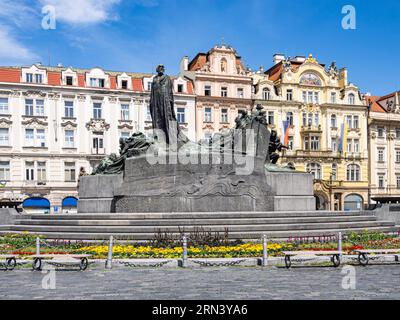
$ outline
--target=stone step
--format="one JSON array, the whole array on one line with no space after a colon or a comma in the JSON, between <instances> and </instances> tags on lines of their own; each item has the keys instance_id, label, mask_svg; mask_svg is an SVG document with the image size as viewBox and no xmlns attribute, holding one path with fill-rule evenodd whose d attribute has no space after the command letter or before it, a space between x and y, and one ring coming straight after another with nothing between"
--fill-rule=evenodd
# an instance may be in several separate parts
<instances>
[{"instance_id":1,"label":"stone step","mask_svg":"<svg viewBox=\"0 0 400 320\"><path fill-rule=\"evenodd\" d=\"M343 232L344 234L354 232L361 232L365 231L365 228L349 228L345 229L331 229L309 230L295 230L279 231L257 232L229 232L229 239L234 240L240 239L247 240L259 240L265 234L272 239L278 239L282 240L295 237L302 237L335 236L339 232ZM80 233L76 232L72 233L55 231L53 232L46 231L39 234L47 239L80 240L107 240L111 235L120 240L128 240L145 241L154 239L154 233L143 233L139 234L115 232L109 233ZM367 229L372 232L399 232L399 227L371 227ZM11 234L22 233L22 231L17 231L13 230L11 231L0 231L0 234ZM176 233L171 235L179 238L180 234Z\"/></svg>"},{"instance_id":2,"label":"stone step","mask_svg":"<svg viewBox=\"0 0 400 320\"><path fill-rule=\"evenodd\" d=\"M73 226L161 226L176 225L181 226L200 225L204 226L211 225L236 225L259 224L282 224L321 223L344 222L376 221L377 217L365 216L329 216L307 217L296 217L276 218L272 217L264 218L235 218L215 219L160 219L114 220L72 220L68 219L56 220L55 219L45 220L40 219L36 220L20 219L15 221L15 225L36 225Z\"/></svg>"},{"instance_id":3,"label":"stone step","mask_svg":"<svg viewBox=\"0 0 400 320\"><path fill-rule=\"evenodd\" d=\"M150 213L140 214L136 213L116 214L61 214L54 215L50 214L35 214L31 215L27 214L21 215L19 219L38 220L132 220L165 219L224 219L228 218L232 219L237 218L272 218L295 217L315 217L338 216L368 216L373 217L374 215L372 211L363 212L359 211L342 212L334 211L300 211L296 212L230 212L200 213Z\"/></svg>"},{"instance_id":4,"label":"stone step","mask_svg":"<svg viewBox=\"0 0 400 320\"><path fill-rule=\"evenodd\" d=\"M268 224L228 225L221 224L204 226L204 231L221 232L225 232L227 228L229 232L256 232L281 231L292 230L290 231L305 230L334 229L340 229L359 228L368 229L372 227L391 227L395 225L391 222L381 221L365 221L361 222L344 222L322 223L283 224ZM184 229L187 232L195 231L201 226L190 226L164 225L160 227L147 225L143 226L58 226L50 225L46 226L40 225L14 225L11 230L20 231L26 231L38 233L44 232L87 233L151 233L155 233L160 229L165 232L179 232Z\"/></svg>"}]
</instances>

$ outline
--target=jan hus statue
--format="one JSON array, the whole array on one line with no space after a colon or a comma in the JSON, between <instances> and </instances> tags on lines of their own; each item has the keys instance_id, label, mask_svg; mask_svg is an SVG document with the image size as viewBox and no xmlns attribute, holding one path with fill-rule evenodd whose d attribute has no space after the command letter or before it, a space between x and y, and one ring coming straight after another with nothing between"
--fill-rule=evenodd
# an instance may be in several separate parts
<instances>
[{"instance_id":1,"label":"jan hus statue","mask_svg":"<svg viewBox=\"0 0 400 320\"><path fill-rule=\"evenodd\" d=\"M188 142L188 138L182 133L177 122L174 107L173 83L170 77L164 74L165 70L164 65L159 65L156 70L157 74L153 79L150 101L150 114L151 112L153 130L155 130L155 139L160 140L164 138L159 136L161 130L165 136L165 141L168 145L171 144L176 143L180 144Z\"/></svg>"}]
</instances>

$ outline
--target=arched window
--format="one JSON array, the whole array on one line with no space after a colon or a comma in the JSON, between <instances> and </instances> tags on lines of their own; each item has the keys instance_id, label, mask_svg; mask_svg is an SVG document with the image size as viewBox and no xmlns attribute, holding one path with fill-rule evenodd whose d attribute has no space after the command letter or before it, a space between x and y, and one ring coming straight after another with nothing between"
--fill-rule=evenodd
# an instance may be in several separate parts
<instances>
[{"instance_id":1,"label":"arched window","mask_svg":"<svg viewBox=\"0 0 400 320\"><path fill-rule=\"evenodd\" d=\"M224 58L222 58L221 61L221 71L222 73L226 73L227 71L227 60Z\"/></svg>"},{"instance_id":2,"label":"arched window","mask_svg":"<svg viewBox=\"0 0 400 320\"><path fill-rule=\"evenodd\" d=\"M351 92L348 96L348 104L353 105L355 104L355 95L352 93Z\"/></svg>"},{"instance_id":3,"label":"arched window","mask_svg":"<svg viewBox=\"0 0 400 320\"><path fill-rule=\"evenodd\" d=\"M312 174L313 175L315 180L320 180L321 178L321 168L320 164L315 163L311 163L307 165L307 172Z\"/></svg>"},{"instance_id":4,"label":"arched window","mask_svg":"<svg viewBox=\"0 0 400 320\"><path fill-rule=\"evenodd\" d=\"M360 181L360 166L356 164L352 164L347 166L347 181Z\"/></svg>"},{"instance_id":5,"label":"arched window","mask_svg":"<svg viewBox=\"0 0 400 320\"><path fill-rule=\"evenodd\" d=\"M263 91L263 99L266 100L270 100L270 90L268 88L264 88Z\"/></svg>"},{"instance_id":6,"label":"arched window","mask_svg":"<svg viewBox=\"0 0 400 320\"><path fill-rule=\"evenodd\" d=\"M287 112L286 116L286 120L287 120L289 125L293 125L293 112Z\"/></svg>"},{"instance_id":7,"label":"arched window","mask_svg":"<svg viewBox=\"0 0 400 320\"><path fill-rule=\"evenodd\" d=\"M332 114L331 117L331 127L333 128L337 128L337 118L335 114Z\"/></svg>"}]
</instances>

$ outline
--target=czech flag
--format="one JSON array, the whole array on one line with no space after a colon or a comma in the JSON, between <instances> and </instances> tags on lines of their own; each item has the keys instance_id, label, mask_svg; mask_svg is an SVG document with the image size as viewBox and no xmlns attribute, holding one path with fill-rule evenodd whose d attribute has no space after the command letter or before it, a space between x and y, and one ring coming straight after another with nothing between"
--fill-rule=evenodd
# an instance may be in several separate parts
<instances>
[{"instance_id":1,"label":"czech flag","mask_svg":"<svg viewBox=\"0 0 400 320\"><path fill-rule=\"evenodd\" d=\"M342 153L344 153L346 150L347 145L348 127L347 123L345 123L341 125L341 138L339 147L339 151Z\"/></svg>"},{"instance_id":2,"label":"czech flag","mask_svg":"<svg viewBox=\"0 0 400 320\"><path fill-rule=\"evenodd\" d=\"M289 121L282 121L282 128L281 143L286 146L288 145L289 139Z\"/></svg>"}]
</instances>

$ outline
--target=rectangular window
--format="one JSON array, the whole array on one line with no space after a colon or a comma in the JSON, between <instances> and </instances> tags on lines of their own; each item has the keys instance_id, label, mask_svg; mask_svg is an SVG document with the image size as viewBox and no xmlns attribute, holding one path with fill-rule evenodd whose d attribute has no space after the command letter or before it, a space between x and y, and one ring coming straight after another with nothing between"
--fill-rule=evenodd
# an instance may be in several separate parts
<instances>
[{"instance_id":1,"label":"rectangular window","mask_svg":"<svg viewBox=\"0 0 400 320\"><path fill-rule=\"evenodd\" d=\"M104 143L104 139L102 134L95 134L93 137L93 152L96 154L101 154L103 153Z\"/></svg>"},{"instance_id":2,"label":"rectangular window","mask_svg":"<svg viewBox=\"0 0 400 320\"><path fill-rule=\"evenodd\" d=\"M336 93L335 92L331 92L331 103L334 104L336 103Z\"/></svg>"},{"instance_id":3,"label":"rectangular window","mask_svg":"<svg viewBox=\"0 0 400 320\"><path fill-rule=\"evenodd\" d=\"M105 86L105 80L103 79L98 79L98 85L100 88L104 88Z\"/></svg>"},{"instance_id":4,"label":"rectangular window","mask_svg":"<svg viewBox=\"0 0 400 320\"><path fill-rule=\"evenodd\" d=\"M288 139L288 146L287 146L289 150L293 150L294 148L294 141L293 136L289 136Z\"/></svg>"},{"instance_id":5,"label":"rectangular window","mask_svg":"<svg viewBox=\"0 0 400 320\"><path fill-rule=\"evenodd\" d=\"M349 129L353 128L352 127L352 116L348 115L346 117L346 122Z\"/></svg>"},{"instance_id":6,"label":"rectangular window","mask_svg":"<svg viewBox=\"0 0 400 320\"><path fill-rule=\"evenodd\" d=\"M358 129L359 127L359 116L355 115L353 117L353 127L354 129Z\"/></svg>"},{"instance_id":7,"label":"rectangular window","mask_svg":"<svg viewBox=\"0 0 400 320\"><path fill-rule=\"evenodd\" d=\"M33 74L31 73L27 73L26 76L26 82L31 83L33 83Z\"/></svg>"},{"instance_id":8,"label":"rectangular window","mask_svg":"<svg viewBox=\"0 0 400 320\"><path fill-rule=\"evenodd\" d=\"M31 181L35 180L35 176L34 171L35 171L34 166L34 162L27 162L29 161L25 162L25 170L26 174L25 177L27 181Z\"/></svg>"},{"instance_id":9,"label":"rectangular window","mask_svg":"<svg viewBox=\"0 0 400 320\"><path fill-rule=\"evenodd\" d=\"M9 129L7 128L0 128L0 146L9 146Z\"/></svg>"},{"instance_id":10,"label":"rectangular window","mask_svg":"<svg viewBox=\"0 0 400 320\"><path fill-rule=\"evenodd\" d=\"M400 128L396 128L395 132L396 130L396 139L400 139Z\"/></svg>"},{"instance_id":11,"label":"rectangular window","mask_svg":"<svg viewBox=\"0 0 400 320\"><path fill-rule=\"evenodd\" d=\"M74 131L72 130L65 130L65 147L68 148L73 148L75 147L74 142Z\"/></svg>"},{"instance_id":12,"label":"rectangular window","mask_svg":"<svg viewBox=\"0 0 400 320\"><path fill-rule=\"evenodd\" d=\"M221 109L221 123L228 123L228 109Z\"/></svg>"},{"instance_id":13,"label":"rectangular window","mask_svg":"<svg viewBox=\"0 0 400 320\"><path fill-rule=\"evenodd\" d=\"M46 177L46 162L37 162L37 178L38 182L45 182L47 180Z\"/></svg>"},{"instance_id":14,"label":"rectangular window","mask_svg":"<svg viewBox=\"0 0 400 320\"><path fill-rule=\"evenodd\" d=\"M43 129L37 129L36 132L36 138L37 146L40 147L45 147L46 145L45 130Z\"/></svg>"},{"instance_id":15,"label":"rectangular window","mask_svg":"<svg viewBox=\"0 0 400 320\"><path fill-rule=\"evenodd\" d=\"M130 137L130 133L128 132L121 132L120 135L120 137L124 139L125 140L129 138Z\"/></svg>"},{"instance_id":16,"label":"rectangular window","mask_svg":"<svg viewBox=\"0 0 400 320\"><path fill-rule=\"evenodd\" d=\"M25 145L28 146L34 146L34 129L25 129Z\"/></svg>"},{"instance_id":17,"label":"rectangular window","mask_svg":"<svg viewBox=\"0 0 400 320\"><path fill-rule=\"evenodd\" d=\"M146 119L147 122L151 122L152 120L152 118L150 108L151 107L147 106Z\"/></svg>"},{"instance_id":18,"label":"rectangular window","mask_svg":"<svg viewBox=\"0 0 400 320\"><path fill-rule=\"evenodd\" d=\"M359 153L360 151L360 140L358 139L354 139L353 142L353 149L355 153Z\"/></svg>"},{"instance_id":19,"label":"rectangular window","mask_svg":"<svg viewBox=\"0 0 400 320\"><path fill-rule=\"evenodd\" d=\"M272 111L268 111L268 124L270 125L274 125L274 112Z\"/></svg>"},{"instance_id":20,"label":"rectangular window","mask_svg":"<svg viewBox=\"0 0 400 320\"><path fill-rule=\"evenodd\" d=\"M221 97L227 97L228 90L227 87L221 87Z\"/></svg>"},{"instance_id":21,"label":"rectangular window","mask_svg":"<svg viewBox=\"0 0 400 320\"><path fill-rule=\"evenodd\" d=\"M8 114L9 111L8 106L8 98L0 98L0 114Z\"/></svg>"},{"instance_id":22,"label":"rectangular window","mask_svg":"<svg viewBox=\"0 0 400 320\"><path fill-rule=\"evenodd\" d=\"M73 77L71 76L66 76L66 85L71 86L73 85Z\"/></svg>"},{"instance_id":23,"label":"rectangular window","mask_svg":"<svg viewBox=\"0 0 400 320\"><path fill-rule=\"evenodd\" d=\"M184 89L183 91L184 87L183 89L183 84L178 84L177 89L178 93L183 93Z\"/></svg>"},{"instance_id":24,"label":"rectangular window","mask_svg":"<svg viewBox=\"0 0 400 320\"><path fill-rule=\"evenodd\" d=\"M0 180L3 181L10 181L10 162L8 161L0 161Z\"/></svg>"},{"instance_id":25,"label":"rectangular window","mask_svg":"<svg viewBox=\"0 0 400 320\"><path fill-rule=\"evenodd\" d=\"M65 178L65 182L75 182L76 180L76 172L75 163L73 162L65 162L64 164Z\"/></svg>"},{"instance_id":26,"label":"rectangular window","mask_svg":"<svg viewBox=\"0 0 400 320\"><path fill-rule=\"evenodd\" d=\"M385 176L383 175L379 175L378 178L378 185L379 189L383 189L385 188L385 184L384 180Z\"/></svg>"},{"instance_id":27,"label":"rectangular window","mask_svg":"<svg viewBox=\"0 0 400 320\"><path fill-rule=\"evenodd\" d=\"M94 103L93 106L93 118L96 119L101 119L102 117L102 104L100 103Z\"/></svg>"},{"instance_id":28,"label":"rectangular window","mask_svg":"<svg viewBox=\"0 0 400 320\"><path fill-rule=\"evenodd\" d=\"M207 143L211 143L212 139L212 134L210 133L205 133L204 138L205 142Z\"/></svg>"},{"instance_id":29,"label":"rectangular window","mask_svg":"<svg viewBox=\"0 0 400 320\"><path fill-rule=\"evenodd\" d=\"M378 149L378 162L384 162L384 149Z\"/></svg>"},{"instance_id":30,"label":"rectangular window","mask_svg":"<svg viewBox=\"0 0 400 320\"><path fill-rule=\"evenodd\" d=\"M302 99L303 103L307 103L307 93L308 92L304 91L302 93Z\"/></svg>"},{"instance_id":31,"label":"rectangular window","mask_svg":"<svg viewBox=\"0 0 400 320\"><path fill-rule=\"evenodd\" d=\"M242 88L238 88L237 91L237 97L240 98L244 98L244 89Z\"/></svg>"},{"instance_id":32,"label":"rectangular window","mask_svg":"<svg viewBox=\"0 0 400 320\"><path fill-rule=\"evenodd\" d=\"M121 107L121 120L125 120L126 121L130 120L129 104L122 104Z\"/></svg>"},{"instance_id":33,"label":"rectangular window","mask_svg":"<svg viewBox=\"0 0 400 320\"><path fill-rule=\"evenodd\" d=\"M212 122L212 109L210 107L206 107L204 110L204 122Z\"/></svg>"},{"instance_id":34,"label":"rectangular window","mask_svg":"<svg viewBox=\"0 0 400 320\"><path fill-rule=\"evenodd\" d=\"M206 96L211 96L211 86L207 85L206 87L205 85L204 94Z\"/></svg>"},{"instance_id":35,"label":"rectangular window","mask_svg":"<svg viewBox=\"0 0 400 320\"><path fill-rule=\"evenodd\" d=\"M152 90L152 82L150 81L148 82L147 83L147 90L150 91Z\"/></svg>"},{"instance_id":36,"label":"rectangular window","mask_svg":"<svg viewBox=\"0 0 400 320\"><path fill-rule=\"evenodd\" d=\"M42 83L43 81L43 79L42 74L35 74L35 82L38 83Z\"/></svg>"},{"instance_id":37,"label":"rectangular window","mask_svg":"<svg viewBox=\"0 0 400 320\"><path fill-rule=\"evenodd\" d=\"M400 163L400 150L396 150L396 163Z\"/></svg>"},{"instance_id":38,"label":"rectangular window","mask_svg":"<svg viewBox=\"0 0 400 320\"><path fill-rule=\"evenodd\" d=\"M400 189L400 175L396 175L396 188L399 189Z\"/></svg>"},{"instance_id":39,"label":"rectangular window","mask_svg":"<svg viewBox=\"0 0 400 320\"><path fill-rule=\"evenodd\" d=\"M292 89L288 89L286 93L286 97L287 101L292 101L293 99L293 93Z\"/></svg>"},{"instance_id":40,"label":"rectangular window","mask_svg":"<svg viewBox=\"0 0 400 320\"><path fill-rule=\"evenodd\" d=\"M314 92L314 102L315 104L319 104L319 92Z\"/></svg>"},{"instance_id":41,"label":"rectangular window","mask_svg":"<svg viewBox=\"0 0 400 320\"><path fill-rule=\"evenodd\" d=\"M185 108L177 108L177 119L178 123L183 123L187 122L185 120Z\"/></svg>"},{"instance_id":42,"label":"rectangular window","mask_svg":"<svg viewBox=\"0 0 400 320\"><path fill-rule=\"evenodd\" d=\"M319 137L315 136L311 136L311 150L316 151L320 150L319 149Z\"/></svg>"},{"instance_id":43,"label":"rectangular window","mask_svg":"<svg viewBox=\"0 0 400 320\"><path fill-rule=\"evenodd\" d=\"M333 152L337 152L338 150L337 139L336 137L334 138L330 138L332 139L331 142L331 147Z\"/></svg>"},{"instance_id":44,"label":"rectangular window","mask_svg":"<svg viewBox=\"0 0 400 320\"><path fill-rule=\"evenodd\" d=\"M382 127L378 127L378 136L379 138L383 138L384 137L384 133L385 129Z\"/></svg>"},{"instance_id":45,"label":"rectangular window","mask_svg":"<svg viewBox=\"0 0 400 320\"><path fill-rule=\"evenodd\" d=\"M128 90L128 81L126 80L122 80L121 83L121 88L126 90L127 88Z\"/></svg>"},{"instance_id":46,"label":"rectangular window","mask_svg":"<svg viewBox=\"0 0 400 320\"><path fill-rule=\"evenodd\" d=\"M303 126L307 126L307 115L308 114L304 113L302 114Z\"/></svg>"},{"instance_id":47,"label":"rectangular window","mask_svg":"<svg viewBox=\"0 0 400 320\"><path fill-rule=\"evenodd\" d=\"M96 87L97 85L97 79L95 78L90 78L90 86L92 87Z\"/></svg>"},{"instance_id":48,"label":"rectangular window","mask_svg":"<svg viewBox=\"0 0 400 320\"><path fill-rule=\"evenodd\" d=\"M309 91L308 94L307 102L309 103L313 103L313 92L311 91Z\"/></svg>"},{"instance_id":49,"label":"rectangular window","mask_svg":"<svg viewBox=\"0 0 400 320\"><path fill-rule=\"evenodd\" d=\"M33 100L31 99L25 99L25 116L32 116L34 115L33 110Z\"/></svg>"},{"instance_id":50,"label":"rectangular window","mask_svg":"<svg viewBox=\"0 0 400 320\"><path fill-rule=\"evenodd\" d=\"M314 115L315 126L317 126L318 128L319 124L319 115L320 114L316 113Z\"/></svg>"},{"instance_id":51,"label":"rectangular window","mask_svg":"<svg viewBox=\"0 0 400 320\"><path fill-rule=\"evenodd\" d=\"M304 141L303 142L304 146L304 150L309 150L309 137L307 136L308 137L304 137Z\"/></svg>"},{"instance_id":52,"label":"rectangular window","mask_svg":"<svg viewBox=\"0 0 400 320\"><path fill-rule=\"evenodd\" d=\"M44 100L36 100L36 109L35 107L36 114L34 115L39 116L44 116Z\"/></svg>"},{"instance_id":53,"label":"rectangular window","mask_svg":"<svg viewBox=\"0 0 400 320\"><path fill-rule=\"evenodd\" d=\"M65 118L74 118L74 106L73 101L65 101L64 103L65 109L63 110L65 110L64 114Z\"/></svg>"}]
</instances>

